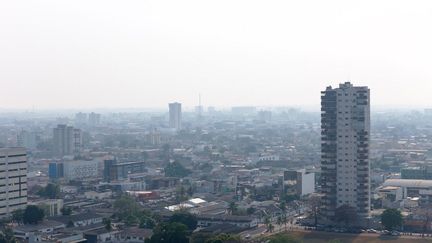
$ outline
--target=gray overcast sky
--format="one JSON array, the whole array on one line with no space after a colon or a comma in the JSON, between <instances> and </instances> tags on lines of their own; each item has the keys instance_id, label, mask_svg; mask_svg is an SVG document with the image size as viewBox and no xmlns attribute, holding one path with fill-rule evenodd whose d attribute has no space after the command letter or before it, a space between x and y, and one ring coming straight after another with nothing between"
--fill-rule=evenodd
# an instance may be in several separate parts
<instances>
[{"instance_id":1,"label":"gray overcast sky","mask_svg":"<svg viewBox=\"0 0 432 243\"><path fill-rule=\"evenodd\" d=\"M63 0L11 1L0 1L0 108L79 108L102 107L165 107L169 101L179 101L190 107L198 103L198 93L202 93L204 105L226 106L235 105L250 105L319 106L320 89L348 80L359 85L368 85L372 91L372 104L379 106L432 106L432 1L368 0L357 1L305 0L298 1L208 0L139 1L81 0L67 1Z\"/></svg>"}]
</instances>

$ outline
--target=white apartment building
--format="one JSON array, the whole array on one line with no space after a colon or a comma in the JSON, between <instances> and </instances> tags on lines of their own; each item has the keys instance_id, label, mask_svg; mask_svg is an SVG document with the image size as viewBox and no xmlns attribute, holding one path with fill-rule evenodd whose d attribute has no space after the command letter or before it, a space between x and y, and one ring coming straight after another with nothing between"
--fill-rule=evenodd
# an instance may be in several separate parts
<instances>
[{"instance_id":1,"label":"white apartment building","mask_svg":"<svg viewBox=\"0 0 432 243\"><path fill-rule=\"evenodd\" d=\"M0 148L0 218L7 217L14 211L18 209L24 209L27 204L27 167L26 148Z\"/></svg>"},{"instance_id":2,"label":"white apartment building","mask_svg":"<svg viewBox=\"0 0 432 243\"><path fill-rule=\"evenodd\" d=\"M170 128L175 128L173 129L180 130L181 128L182 114L181 103L170 103L169 106L169 124Z\"/></svg>"},{"instance_id":3,"label":"white apartment building","mask_svg":"<svg viewBox=\"0 0 432 243\"><path fill-rule=\"evenodd\" d=\"M322 94L321 98L322 154L321 162L322 164L322 186L324 210L324 215L330 220L334 219L335 211L341 206L346 205L355 209L359 220L367 218L370 213L370 176L369 153L370 127L370 90L366 87L357 87L347 82L334 89L329 86Z\"/></svg>"},{"instance_id":4,"label":"white apartment building","mask_svg":"<svg viewBox=\"0 0 432 243\"><path fill-rule=\"evenodd\" d=\"M81 153L82 141L82 135L80 129L75 129L74 127L60 124L60 125L53 129L53 135L54 151L57 156L73 155Z\"/></svg>"},{"instance_id":5,"label":"white apartment building","mask_svg":"<svg viewBox=\"0 0 432 243\"><path fill-rule=\"evenodd\" d=\"M23 130L17 136L17 143L19 147L24 147L27 149L32 150L36 148L37 146L37 134L34 132L27 131Z\"/></svg>"}]
</instances>

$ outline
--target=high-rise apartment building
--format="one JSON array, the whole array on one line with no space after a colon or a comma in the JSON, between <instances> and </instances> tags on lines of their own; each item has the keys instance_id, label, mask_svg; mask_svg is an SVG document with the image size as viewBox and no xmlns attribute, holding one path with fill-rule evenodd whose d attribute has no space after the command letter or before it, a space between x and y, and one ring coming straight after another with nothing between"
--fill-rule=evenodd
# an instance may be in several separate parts
<instances>
[{"instance_id":1,"label":"high-rise apartment building","mask_svg":"<svg viewBox=\"0 0 432 243\"><path fill-rule=\"evenodd\" d=\"M181 128L181 122L182 118L181 103L170 103L169 106L169 122L170 128L175 128L173 129L180 130Z\"/></svg>"},{"instance_id":2,"label":"high-rise apartment building","mask_svg":"<svg viewBox=\"0 0 432 243\"><path fill-rule=\"evenodd\" d=\"M334 220L339 207L346 206L355 211L359 222L363 222L370 215L370 176L369 153L370 127L370 92L368 87L358 87L346 82L337 88L327 87L327 90L321 92L321 122L322 134L321 138L322 142L321 169L322 169L321 182L323 196L323 215L329 220Z\"/></svg>"},{"instance_id":3,"label":"high-rise apartment building","mask_svg":"<svg viewBox=\"0 0 432 243\"><path fill-rule=\"evenodd\" d=\"M35 132L31 132L23 130L17 136L17 143L19 147L24 147L27 149L31 150L36 149L37 145L37 135Z\"/></svg>"},{"instance_id":4,"label":"high-rise apartment building","mask_svg":"<svg viewBox=\"0 0 432 243\"><path fill-rule=\"evenodd\" d=\"M75 124L78 125L83 125L87 123L88 115L85 113L80 112L75 115Z\"/></svg>"},{"instance_id":5,"label":"high-rise apartment building","mask_svg":"<svg viewBox=\"0 0 432 243\"><path fill-rule=\"evenodd\" d=\"M92 112L91 112L88 116L89 125L92 126L98 126L100 123L101 118L101 114L96 113Z\"/></svg>"},{"instance_id":6,"label":"high-rise apartment building","mask_svg":"<svg viewBox=\"0 0 432 243\"><path fill-rule=\"evenodd\" d=\"M55 155L59 156L72 155L78 154L81 152L82 142L82 135L80 129L75 129L74 127L65 125L59 125L53 129L53 135L54 151Z\"/></svg>"},{"instance_id":7,"label":"high-rise apartment building","mask_svg":"<svg viewBox=\"0 0 432 243\"><path fill-rule=\"evenodd\" d=\"M26 148L0 148L0 218L7 217L14 211L18 209L25 209L27 202L27 167Z\"/></svg>"}]
</instances>

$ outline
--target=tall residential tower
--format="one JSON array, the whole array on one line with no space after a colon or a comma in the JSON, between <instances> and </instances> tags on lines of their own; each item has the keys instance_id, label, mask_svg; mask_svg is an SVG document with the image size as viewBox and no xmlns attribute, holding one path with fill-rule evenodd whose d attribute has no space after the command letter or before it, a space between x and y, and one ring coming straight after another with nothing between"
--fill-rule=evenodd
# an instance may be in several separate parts
<instances>
[{"instance_id":1,"label":"tall residential tower","mask_svg":"<svg viewBox=\"0 0 432 243\"><path fill-rule=\"evenodd\" d=\"M20 209L25 209L27 204L27 165L26 148L0 148L0 218L10 216L13 211Z\"/></svg>"},{"instance_id":2,"label":"tall residential tower","mask_svg":"<svg viewBox=\"0 0 432 243\"><path fill-rule=\"evenodd\" d=\"M323 215L329 220L334 221L339 208L343 206L352 209L356 214L359 223L363 222L370 215L370 176L369 153L370 127L370 92L368 87L358 87L346 82L337 88L327 87L327 90L321 92L321 126L322 130L321 141L321 157L322 179L321 184L323 196Z\"/></svg>"},{"instance_id":3,"label":"tall residential tower","mask_svg":"<svg viewBox=\"0 0 432 243\"><path fill-rule=\"evenodd\" d=\"M60 124L55 129L54 127L53 132L54 154L58 156L73 155L79 154L81 152L82 142L82 134L80 129L75 129L74 127Z\"/></svg>"},{"instance_id":4,"label":"tall residential tower","mask_svg":"<svg viewBox=\"0 0 432 243\"><path fill-rule=\"evenodd\" d=\"M181 120L182 118L181 103L170 103L169 106L169 124L170 128L175 128L173 129L180 130L181 128Z\"/></svg>"}]
</instances>

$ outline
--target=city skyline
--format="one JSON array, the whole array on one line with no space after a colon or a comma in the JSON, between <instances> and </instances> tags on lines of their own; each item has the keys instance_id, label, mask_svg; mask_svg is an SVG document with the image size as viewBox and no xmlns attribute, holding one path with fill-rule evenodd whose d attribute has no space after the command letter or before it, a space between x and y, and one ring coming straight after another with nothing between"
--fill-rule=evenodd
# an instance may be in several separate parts
<instances>
[{"instance_id":1,"label":"city skyline","mask_svg":"<svg viewBox=\"0 0 432 243\"><path fill-rule=\"evenodd\" d=\"M171 2L167 5L159 2L132 2L125 4L109 1L76 2L72 4L60 1L16 2L7 1L0 4L0 27L3 31L0 40L0 82L7 91L0 98L0 108L40 109L155 107L165 107L167 102L175 99L188 107L196 106L201 92L204 106L252 105L257 106L311 106L319 109L318 94L323 87L348 80L371 88L375 97L373 107L431 107L429 91L432 86L432 72L429 68L430 63L432 35L425 30L432 21L432 3L425 1L410 3L403 1L363 1L359 3L351 1L316 1L294 2L276 1L271 4L263 4L258 1L245 1L209 3L198 1Z\"/></svg>"}]
</instances>

